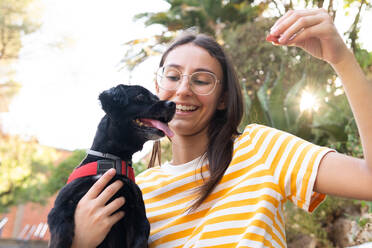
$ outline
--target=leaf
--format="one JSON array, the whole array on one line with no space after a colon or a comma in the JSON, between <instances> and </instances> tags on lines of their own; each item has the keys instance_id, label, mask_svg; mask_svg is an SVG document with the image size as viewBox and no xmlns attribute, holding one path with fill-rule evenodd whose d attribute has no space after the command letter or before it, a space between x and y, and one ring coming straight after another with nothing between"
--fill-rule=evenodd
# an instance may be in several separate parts
<instances>
[{"instance_id":1,"label":"leaf","mask_svg":"<svg viewBox=\"0 0 372 248\"><path fill-rule=\"evenodd\" d=\"M286 118L287 126L291 129L294 124L299 121L297 119L299 115L299 94L301 89L303 89L306 84L306 75L307 74L303 73L302 77L297 83L292 86L285 97L284 102L284 109Z\"/></svg>"},{"instance_id":2,"label":"leaf","mask_svg":"<svg viewBox=\"0 0 372 248\"><path fill-rule=\"evenodd\" d=\"M308 141L311 141L312 135L311 122L312 124L312 112L310 111L303 111L305 112L300 112L291 130L292 133Z\"/></svg>"},{"instance_id":3,"label":"leaf","mask_svg":"<svg viewBox=\"0 0 372 248\"><path fill-rule=\"evenodd\" d=\"M263 84L257 92L256 96L257 96L258 99L261 106L262 111L263 109L263 114L265 115L269 125L273 127L273 123L269 107L269 98L268 93L269 89L270 77L271 72L268 72L266 76L265 80Z\"/></svg>"},{"instance_id":4,"label":"leaf","mask_svg":"<svg viewBox=\"0 0 372 248\"><path fill-rule=\"evenodd\" d=\"M345 127L344 123L340 124L335 124L333 123L331 124L313 125L312 127L323 131L330 135L332 138L333 139L337 141L346 142L348 139L348 137L346 133L345 132Z\"/></svg>"},{"instance_id":5,"label":"leaf","mask_svg":"<svg viewBox=\"0 0 372 248\"><path fill-rule=\"evenodd\" d=\"M283 84L282 80L283 80L284 68L283 64L282 64L279 76L277 78L274 83L273 87L271 89L269 105L270 113L273 124L273 128L274 127L278 129L286 131L289 130L287 125L286 118L284 112L285 112L284 99L285 94L284 91Z\"/></svg>"},{"instance_id":6,"label":"leaf","mask_svg":"<svg viewBox=\"0 0 372 248\"><path fill-rule=\"evenodd\" d=\"M257 91L250 107L248 116L248 120L250 123L254 123L261 124L269 126L270 125L270 121L269 121L261 104L259 98L258 100Z\"/></svg>"}]
</instances>

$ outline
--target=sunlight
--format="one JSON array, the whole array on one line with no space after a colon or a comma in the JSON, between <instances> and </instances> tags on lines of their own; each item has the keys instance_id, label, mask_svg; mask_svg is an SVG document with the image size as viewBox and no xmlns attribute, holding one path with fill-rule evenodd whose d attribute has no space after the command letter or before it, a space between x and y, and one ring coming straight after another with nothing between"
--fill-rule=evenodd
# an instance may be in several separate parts
<instances>
[{"instance_id":1,"label":"sunlight","mask_svg":"<svg viewBox=\"0 0 372 248\"><path fill-rule=\"evenodd\" d=\"M317 111L319 108L318 103L316 97L309 92L308 91L304 91L301 96L300 107L300 111L302 112L308 110L312 110Z\"/></svg>"}]
</instances>

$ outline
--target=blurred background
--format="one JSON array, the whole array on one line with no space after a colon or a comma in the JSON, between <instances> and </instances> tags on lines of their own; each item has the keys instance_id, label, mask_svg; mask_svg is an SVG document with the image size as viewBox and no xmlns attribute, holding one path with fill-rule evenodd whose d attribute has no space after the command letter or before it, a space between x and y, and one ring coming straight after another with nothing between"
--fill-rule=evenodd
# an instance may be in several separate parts
<instances>
[{"instance_id":1,"label":"blurred background","mask_svg":"<svg viewBox=\"0 0 372 248\"><path fill-rule=\"evenodd\" d=\"M138 0L134 2L114 0L63 0L0 0L0 247L15 247L26 242L31 247L45 247L49 236L46 219L57 192L65 183L69 174L85 155L85 149L90 147L99 121L104 114L97 99L100 92L120 83L142 85L154 92L154 73L158 66L161 54L172 39L184 30L206 33L216 38L232 58L238 72L245 99L245 116L241 127L253 122L268 125L291 133L317 144L331 147L341 152L362 158L359 135L340 81L330 66L324 62L314 59L295 47L278 47L266 42L265 38L274 22L289 9L312 8L325 8L329 12L346 43L354 53L368 78L372 81L372 36L370 30L372 19L372 0L178 0ZM296 209L289 203L286 207L288 247L348 247L372 242L372 202L348 200L330 197L311 215ZM151 145L150 141L134 158L136 174L146 169ZM170 143L162 140L163 160L170 159Z\"/></svg>"}]
</instances>

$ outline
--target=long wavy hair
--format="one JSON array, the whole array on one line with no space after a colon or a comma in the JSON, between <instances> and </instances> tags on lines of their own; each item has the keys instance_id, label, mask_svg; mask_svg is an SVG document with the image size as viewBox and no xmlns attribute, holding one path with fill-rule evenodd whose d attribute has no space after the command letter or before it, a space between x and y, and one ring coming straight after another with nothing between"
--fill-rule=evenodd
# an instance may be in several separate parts
<instances>
[{"instance_id":1,"label":"long wavy hair","mask_svg":"<svg viewBox=\"0 0 372 248\"><path fill-rule=\"evenodd\" d=\"M220 97L224 97L225 109L216 111L211 120L208 129L208 144L206 154L209 164L208 168L210 173L210 177L204 180L203 185L198 190L199 194L189 209L192 211L198 208L209 195L220 181L232 159L234 138L239 135L238 128L244 112L243 105L243 100L240 86L236 72L229 58L220 45L212 38L203 34L184 34L173 42L164 53L161 59L159 67L163 66L165 60L170 52L177 47L186 44L191 43L204 49L213 57L217 59L221 66L223 74L222 87L222 92ZM148 168L153 167L157 159L160 165L161 157L160 142L155 142Z\"/></svg>"}]
</instances>

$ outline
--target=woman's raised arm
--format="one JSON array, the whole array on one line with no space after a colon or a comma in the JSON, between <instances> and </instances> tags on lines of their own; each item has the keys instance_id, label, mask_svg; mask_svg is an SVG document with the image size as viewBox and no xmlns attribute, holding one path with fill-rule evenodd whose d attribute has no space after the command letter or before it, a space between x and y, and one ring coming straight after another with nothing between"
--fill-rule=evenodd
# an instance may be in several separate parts
<instances>
[{"instance_id":1,"label":"woman's raised arm","mask_svg":"<svg viewBox=\"0 0 372 248\"><path fill-rule=\"evenodd\" d=\"M356 121L361 139L364 155L364 159L359 159L336 153L330 153L325 156L321 162L317 176L315 187L315 191L328 194L359 199L372 200L372 82L368 81L353 54L348 48L337 31L332 19L324 9L314 9L310 10L302 10L290 11L277 20L271 30L270 35L276 37L278 45L296 46L303 49L313 56L326 61L332 66L340 78Z\"/></svg>"}]
</instances>

